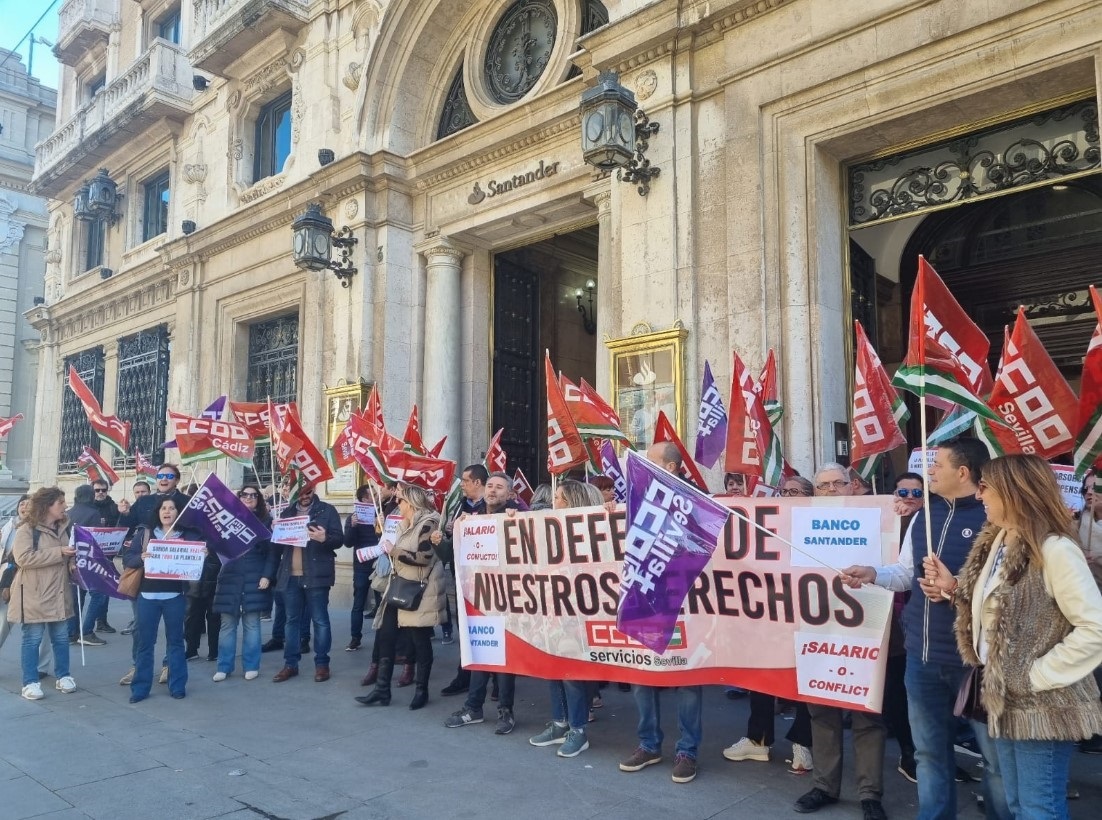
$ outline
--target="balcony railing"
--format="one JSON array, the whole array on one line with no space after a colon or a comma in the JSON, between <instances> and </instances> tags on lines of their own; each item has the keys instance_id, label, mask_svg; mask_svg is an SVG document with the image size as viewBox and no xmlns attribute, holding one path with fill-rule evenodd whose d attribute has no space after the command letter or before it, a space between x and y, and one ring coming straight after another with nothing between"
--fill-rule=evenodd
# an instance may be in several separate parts
<instances>
[{"instance_id":1,"label":"balcony railing","mask_svg":"<svg viewBox=\"0 0 1102 820\"><path fill-rule=\"evenodd\" d=\"M178 46L158 38L145 53L65 122L47 139L36 147L35 170L32 184L37 191L50 195L62 189L72 176L86 173L121 145L122 139L112 139L120 134L131 138L149 125L163 118L182 120L190 114L193 92L191 67L186 56Z\"/></svg>"},{"instance_id":2,"label":"balcony railing","mask_svg":"<svg viewBox=\"0 0 1102 820\"><path fill-rule=\"evenodd\" d=\"M194 22L191 37L192 46L189 57L194 68L225 76L227 68L252 48L278 30L283 30L292 35L297 34L308 21L311 0L194 0Z\"/></svg>"},{"instance_id":3,"label":"balcony railing","mask_svg":"<svg viewBox=\"0 0 1102 820\"><path fill-rule=\"evenodd\" d=\"M72 65L99 42L106 46L112 26L118 22L118 8L119 0L68 0L60 8L58 35L55 54L62 63Z\"/></svg>"}]
</instances>

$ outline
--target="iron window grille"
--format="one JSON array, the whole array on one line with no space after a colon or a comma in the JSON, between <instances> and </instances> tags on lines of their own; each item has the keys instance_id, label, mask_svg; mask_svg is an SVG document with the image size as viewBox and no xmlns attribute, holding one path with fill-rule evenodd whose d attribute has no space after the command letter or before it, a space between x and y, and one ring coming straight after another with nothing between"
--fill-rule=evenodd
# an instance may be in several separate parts
<instances>
[{"instance_id":1,"label":"iron window grille","mask_svg":"<svg viewBox=\"0 0 1102 820\"><path fill-rule=\"evenodd\" d=\"M255 126L253 182L280 173L291 151L291 117L292 91L287 91L261 108Z\"/></svg>"},{"instance_id":2,"label":"iron window grille","mask_svg":"<svg viewBox=\"0 0 1102 820\"><path fill-rule=\"evenodd\" d=\"M250 325L246 387L246 401L261 402L270 398L273 403L297 401L297 375L299 336L299 318L297 313L268 320ZM270 445L257 445L254 464L262 486L272 482L275 473Z\"/></svg>"},{"instance_id":3,"label":"iron window grille","mask_svg":"<svg viewBox=\"0 0 1102 820\"><path fill-rule=\"evenodd\" d=\"M167 325L161 325L118 340L117 415L131 424L131 449L141 450L155 464L163 463L169 384L170 342ZM116 467L129 468L135 465L133 452L124 456L115 454L114 463Z\"/></svg>"},{"instance_id":4,"label":"iron window grille","mask_svg":"<svg viewBox=\"0 0 1102 820\"><path fill-rule=\"evenodd\" d=\"M104 349L100 346L76 353L64 359L62 371L62 412L58 467L58 473L77 473L77 461L85 445L98 448L98 438L89 423L81 403L73 391L68 388L69 368L73 367L95 397L102 403L104 384Z\"/></svg>"},{"instance_id":5,"label":"iron window grille","mask_svg":"<svg viewBox=\"0 0 1102 820\"><path fill-rule=\"evenodd\" d=\"M441 139L479 122L470 107L466 93L463 75L464 66L462 61L458 67L445 100L437 131L437 140Z\"/></svg>"}]
</instances>

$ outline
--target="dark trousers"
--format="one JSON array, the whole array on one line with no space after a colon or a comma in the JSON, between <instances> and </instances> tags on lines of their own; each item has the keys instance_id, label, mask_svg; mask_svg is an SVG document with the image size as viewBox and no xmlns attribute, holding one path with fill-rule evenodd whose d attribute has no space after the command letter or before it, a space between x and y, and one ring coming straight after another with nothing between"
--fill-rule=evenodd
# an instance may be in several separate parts
<instances>
[{"instance_id":1,"label":"dark trousers","mask_svg":"<svg viewBox=\"0 0 1102 820\"><path fill-rule=\"evenodd\" d=\"M775 696L750 691L750 713L746 737L752 741L767 746L772 746L775 739L774 727L775 723L776 701ZM812 747L811 720L807 705L803 703L797 703L794 724L786 735L786 740L807 747Z\"/></svg>"},{"instance_id":2,"label":"dark trousers","mask_svg":"<svg viewBox=\"0 0 1102 820\"><path fill-rule=\"evenodd\" d=\"M813 704L808 706L811 718L814 755L813 785L833 797L838 797L841 789L843 754L843 709ZM881 800L883 788L883 766L885 731L881 716L872 713L851 711L852 739L855 756L855 777L859 799Z\"/></svg>"},{"instance_id":3,"label":"dark trousers","mask_svg":"<svg viewBox=\"0 0 1102 820\"><path fill-rule=\"evenodd\" d=\"M372 601L370 611L374 612L379 603L381 595L370 588L370 575L375 561L364 563L357 562L354 567L353 584L353 596L350 621L350 633L351 637L362 640L363 634L364 611L368 601Z\"/></svg>"},{"instance_id":4,"label":"dark trousers","mask_svg":"<svg viewBox=\"0 0 1102 820\"><path fill-rule=\"evenodd\" d=\"M273 591L274 611L272 622L271 639L282 642L285 640L286 622L287 618L285 602L283 593L279 591ZM300 628L301 637L306 640L310 640L311 630L311 624L308 611Z\"/></svg>"},{"instance_id":5,"label":"dark trousers","mask_svg":"<svg viewBox=\"0 0 1102 820\"><path fill-rule=\"evenodd\" d=\"M415 655L418 663L431 664L433 659L431 640L434 631L432 627L398 627L398 610L392 606L384 605L383 619L375 638L375 649L378 653L378 658L395 660L399 656L402 646L410 646L413 651L405 655L407 662L415 662L411 654ZM377 660L374 656L373 649L373 660Z\"/></svg>"},{"instance_id":6,"label":"dark trousers","mask_svg":"<svg viewBox=\"0 0 1102 820\"><path fill-rule=\"evenodd\" d=\"M486 700L487 688L492 676L496 675L498 685L499 703L500 708L512 710L514 705L515 682L516 675L502 672L494 673L476 670L471 672L469 693L464 705L473 710L482 710Z\"/></svg>"},{"instance_id":7,"label":"dark trousers","mask_svg":"<svg viewBox=\"0 0 1102 820\"><path fill-rule=\"evenodd\" d=\"M902 756L914 757L915 749L909 719L905 675L907 663L906 655L888 656L886 669L885 690L883 706L883 717L888 730L896 737Z\"/></svg>"},{"instance_id":8,"label":"dark trousers","mask_svg":"<svg viewBox=\"0 0 1102 820\"><path fill-rule=\"evenodd\" d=\"M206 631L207 639L207 657L216 659L218 652L218 643L221 621L221 615L212 612L213 594L207 595L187 596L186 612L184 626L186 653L188 657L197 655L201 637Z\"/></svg>"}]
</instances>

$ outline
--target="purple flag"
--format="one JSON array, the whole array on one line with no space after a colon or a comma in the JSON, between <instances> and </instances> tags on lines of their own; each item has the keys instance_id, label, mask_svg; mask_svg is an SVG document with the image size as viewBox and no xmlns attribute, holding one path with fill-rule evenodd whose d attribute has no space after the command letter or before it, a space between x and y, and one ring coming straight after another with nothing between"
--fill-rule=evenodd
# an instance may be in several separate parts
<instances>
[{"instance_id":1,"label":"purple flag","mask_svg":"<svg viewBox=\"0 0 1102 820\"><path fill-rule=\"evenodd\" d=\"M118 599L129 600L118 592L119 574L111 560L106 557L90 531L76 524L73 528L73 545L76 549L76 582L83 588L91 592L99 592Z\"/></svg>"},{"instance_id":2,"label":"purple flag","mask_svg":"<svg viewBox=\"0 0 1102 820\"><path fill-rule=\"evenodd\" d=\"M627 464L628 493L627 506L627 527L617 620L617 629L661 655L667 650L675 628L678 615L688 593L710 560L730 511L688 483L676 477L629 450Z\"/></svg>"},{"instance_id":3,"label":"purple flag","mask_svg":"<svg viewBox=\"0 0 1102 820\"><path fill-rule=\"evenodd\" d=\"M179 524L201 530L210 546L224 561L232 561L249 551L258 541L270 538L271 532L215 474L210 473L180 515Z\"/></svg>"},{"instance_id":4,"label":"purple flag","mask_svg":"<svg viewBox=\"0 0 1102 820\"><path fill-rule=\"evenodd\" d=\"M205 409L197 417L216 421L220 421L222 417L227 401L227 395L221 395ZM162 448L164 449L177 447L177 441L174 439L163 443Z\"/></svg>"},{"instance_id":5,"label":"purple flag","mask_svg":"<svg viewBox=\"0 0 1102 820\"><path fill-rule=\"evenodd\" d=\"M725 448L728 420L721 396L715 385L708 360L705 362L700 405L698 413L698 427L695 446L695 461L711 469Z\"/></svg>"},{"instance_id":6,"label":"purple flag","mask_svg":"<svg viewBox=\"0 0 1102 820\"><path fill-rule=\"evenodd\" d=\"M602 442L600 450L600 463L601 473L612 480L615 498L618 503L623 503L627 497L627 483L612 443L607 439Z\"/></svg>"}]
</instances>

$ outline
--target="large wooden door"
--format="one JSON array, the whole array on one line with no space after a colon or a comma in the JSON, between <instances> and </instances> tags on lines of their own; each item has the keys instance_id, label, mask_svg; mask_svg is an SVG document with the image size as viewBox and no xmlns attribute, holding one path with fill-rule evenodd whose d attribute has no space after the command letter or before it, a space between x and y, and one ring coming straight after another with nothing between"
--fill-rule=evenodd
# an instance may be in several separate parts
<instances>
[{"instance_id":1,"label":"large wooden door","mask_svg":"<svg viewBox=\"0 0 1102 820\"><path fill-rule=\"evenodd\" d=\"M492 406L492 431L504 428L502 445L508 456L510 471L519 466L534 484L543 473L540 457L541 443L546 440L540 429L542 392L539 343L540 313L540 283L538 273L524 267L506 256L498 255L495 259L494 282Z\"/></svg>"}]
</instances>

